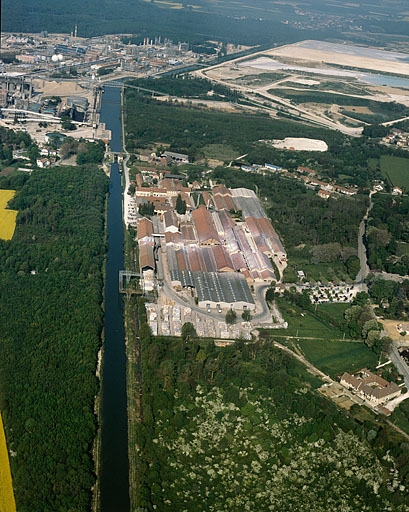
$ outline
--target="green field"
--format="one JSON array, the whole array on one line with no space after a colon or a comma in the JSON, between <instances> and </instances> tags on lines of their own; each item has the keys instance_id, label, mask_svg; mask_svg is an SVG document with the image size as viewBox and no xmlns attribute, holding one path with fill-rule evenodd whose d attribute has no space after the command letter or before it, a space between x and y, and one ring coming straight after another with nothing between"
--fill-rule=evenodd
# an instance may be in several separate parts
<instances>
[{"instance_id":1,"label":"green field","mask_svg":"<svg viewBox=\"0 0 409 512\"><path fill-rule=\"evenodd\" d=\"M316 341L312 340L300 340L297 344L301 351L308 360L322 371L334 378L339 377L344 371L353 372L365 367L372 368L377 365L377 356L362 342L325 341L325 340Z\"/></svg>"},{"instance_id":2,"label":"green field","mask_svg":"<svg viewBox=\"0 0 409 512\"><path fill-rule=\"evenodd\" d=\"M277 341L283 342L282 336L287 334L289 346L305 356L307 360L332 377L336 378L345 371L352 372L364 367L373 368L377 363L376 355L361 341L344 340L345 335L341 325L344 319L345 310L351 305L347 304L320 304L315 312L327 315L327 321L317 318L314 313L303 310L289 303L283 299L276 299L277 305L289 325L287 330L275 330L271 335L277 334ZM335 322L339 327L332 326L329 322Z\"/></svg>"},{"instance_id":3,"label":"green field","mask_svg":"<svg viewBox=\"0 0 409 512\"><path fill-rule=\"evenodd\" d=\"M202 148L206 158L216 159L224 161L233 160L240 156L239 152L232 147L231 145L227 144L210 144Z\"/></svg>"},{"instance_id":4,"label":"green field","mask_svg":"<svg viewBox=\"0 0 409 512\"><path fill-rule=\"evenodd\" d=\"M392 186L397 186L401 188L405 191L409 191L409 159L405 158L386 155L382 155L380 158L380 167L383 174L385 178L389 180Z\"/></svg>"},{"instance_id":5,"label":"green field","mask_svg":"<svg viewBox=\"0 0 409 512\"><path fill-rule=\"evenodd\" d=\"M409 244L404 242L398 242L397 244L398 248L397 253L400 257L401 256L405 254L409 254Z\"/></svg>"},{"instance_id":6,"label":"green field","mask_svg":"<svg viewBox=\"0 0 409 512\"><path fill-rule=\"evenodd\" d=\"M279 335L280 337L285 336L301 338L310 338L320 340L341 340L344 336L344 330L334 327L325 322L313 314L294 305L289 303L283 299L278 298L276 301L278 307L288 324L288 328L274 330L273 333ZM342 308L349 307L341 304L329 304L320 306L320 310L325 311L330 317L336 321L340 321L343 317Z\"/></svg>"}]
</instances>

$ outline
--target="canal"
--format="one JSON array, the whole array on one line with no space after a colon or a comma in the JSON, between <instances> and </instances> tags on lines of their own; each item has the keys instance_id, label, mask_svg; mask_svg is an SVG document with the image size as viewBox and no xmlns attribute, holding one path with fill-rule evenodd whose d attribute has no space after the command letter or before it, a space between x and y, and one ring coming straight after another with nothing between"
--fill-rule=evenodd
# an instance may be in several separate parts
<instances>
[{"instance_id":1,"label":"canal","mask_svg":"<svg viewBox=\"0 0 409 512\"><path fill-rule=\"evenodd\" d=\"M125 335L123 317L123 300L118 291L118 273L124 266L123 246L124 240L122 213L122 187L118 164L111 164L108 206L108 249L106 267L104 338L104 355L102 371L102 414L100 480L100 512L129 512L129 477L127 410ZM102 98L101 113L101 120L111 132L111 151L122 151L121 134L121 118L120 89L106 88Z\"/></svg>"}]
</instances>

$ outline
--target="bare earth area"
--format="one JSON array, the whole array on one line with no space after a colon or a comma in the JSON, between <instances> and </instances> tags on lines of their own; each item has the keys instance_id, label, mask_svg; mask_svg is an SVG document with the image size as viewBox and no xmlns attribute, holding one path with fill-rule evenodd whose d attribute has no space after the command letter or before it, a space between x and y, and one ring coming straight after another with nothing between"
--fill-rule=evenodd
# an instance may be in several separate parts
<instances>
[{"instance_id":1,"label":"bare earth area","mask_svg":"<svg viewBox=\"0 0 409 512\"><path fill-rule=\"evenodd\" d=\"M47 81L39 79L35 79L33 82L34 91L40 91L42 98L48 98L54 96L58 96L62 98L73 96L79 96L86 97L90 102L92 98L92 93L90 90L83 87L78 83L74 81Z\"/></svg>"},{"instance_id":2,"label":"bare earth area","mask_svg":"<svg viewBox=\"0 0 409 512\"><path fill-rule=\"evenodd\" d=\"M264 52L265 55L284 57L304 61L325 63L335 65L376 71L409 76L409 63L405 63L401 61L385 59L379 53L377 58L357 55L352 55L349 53L343 53L303 47L302 42L289 45L287 45ZM390 52L384 52L386 55Z\"/></svg>"},{"instance_id":3,"label":"bare earth area","mask_svg":"<svg viewBox=\"0 0 409 512\"><path fill-rule=\"evenodd\" d=\"M401 323L401 321L397 320L390 320L380 319L378 320L383 326L383 328L389 337L394 340L398 340L404 344L409 344L409 333L404 336L400 335L397 329L397 325Z\"/></svg>"},{"instance_id":4,"label":"bare earth area","mask_svg":"<svg viewBox=\"0 0 409 512\"><path fill-rule=\"evenodd\" d=\"M310 122L354 136L360 136L365 123L340 112L332 112L324 101L319 105L286 99L283 89L300 91L300 100L305 92L333 93L346 96L371 99L380 102L395 102L409 106L409 58L407 54L359 46L325 43L317 41L303 41L298 43L260 52L195 72L196 76L203 76L235 88L254 104L262 108L265 104L270 106L269 114L274 117L274 110L287 112L291 116L297 116L300 120ZM329 97L328 103L335 101ZM392 119L392 123L399 119Z\"/></svg>"}]
</instances>

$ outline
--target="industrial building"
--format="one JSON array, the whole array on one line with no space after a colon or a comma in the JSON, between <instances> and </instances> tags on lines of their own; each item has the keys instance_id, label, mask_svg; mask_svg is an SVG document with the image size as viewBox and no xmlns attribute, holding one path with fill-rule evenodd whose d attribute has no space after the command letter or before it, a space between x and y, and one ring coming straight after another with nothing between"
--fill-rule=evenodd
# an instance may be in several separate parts
<instances>
[{"instance_id":1,"label":"industrial building","mask_svg":"<svg viewBox=\"0 0 409 512\"><path fill-rule=\"evenodd\" d=\"M211 192L203 191L202 196L206 203L187 211L182 215L177 213L172 205L177 194L185 193L190 198L190 189L181 190L181 181L163 178L156 188L138 187L134 196L151 200L159 199L168 204L167 208L155 224L158 233L154 233L152 222L146 218L138 222L138 240L140 252L140 268L144 275L155 269L154 252L154 237L163 237L162 249L159 253L161 258L166 258L166 266L171 285L176 291L190 290L191 296L201 308L217 310L228 309L255 309L255 303L250 290L250 284L258 282L270 283L276 279L271 258L278 258L279 263L286 261L286 254L277 234L266 215L255 193L247 188L230 189L222 185L215 186ZM242 210L238 217L232 217L232 211Z\"/></svg>"}]
</instances>

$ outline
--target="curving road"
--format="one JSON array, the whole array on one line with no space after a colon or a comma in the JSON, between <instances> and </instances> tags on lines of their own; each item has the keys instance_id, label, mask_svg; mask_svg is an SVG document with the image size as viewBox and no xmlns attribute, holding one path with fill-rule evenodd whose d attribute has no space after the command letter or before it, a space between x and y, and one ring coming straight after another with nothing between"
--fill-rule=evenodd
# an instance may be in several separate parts
<instances>
[{"instance_id":1,"label":"curving road","mask_svg":"<svg viewBox=\"0 0 409 512\"><path fill-rule=\"evenodd\" d=\"M285 109L293 115L298 115L300 121L304 120L330 129L339 131L347 135L358 137L362 135L362 127L349 127L341 124L324 115L316 114L299 105L293 103L289 100L275 95L270 92L273 87L273 83L260 88L252 88L247 85L234 84L234 86L228 81L207 73L226 64L223 63L200 70L193 71L193 74L202 78L205 78L221 84L231 89L233 88L239 91L248 99L264 111L268 111L262 99L271 101ZM256 95L261 96L261 99L257 99ZM230 65L236 61L229 61ZM251 55L253 57L258 54L255 53ZM244 108L244 105L239 105Z\"/></svg>"}]
</instances>

